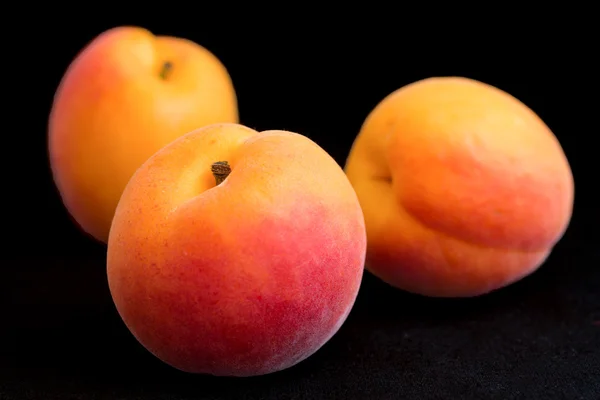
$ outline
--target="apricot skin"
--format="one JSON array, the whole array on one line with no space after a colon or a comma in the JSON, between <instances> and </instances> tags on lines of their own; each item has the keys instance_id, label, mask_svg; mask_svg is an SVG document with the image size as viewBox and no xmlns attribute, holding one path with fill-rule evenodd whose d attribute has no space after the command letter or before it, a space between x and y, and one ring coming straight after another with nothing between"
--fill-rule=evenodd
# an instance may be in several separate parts
<instances>
[{"instance_id":1,"label":"apricot skin","mask_svg":"<svg viewBox=\"0 0 600 400\"><path fill-rule=\"evenodd\" d=\"M337 332L351 310L362 279L366 246L364 219L356 196L343 171L325 151L304 136L282 131L257 132L237 124L216 124L192 132L166 146L149 159L136 173L128 184L118 205L108 241L107 273L111 294L122 319L142 345L164 362L183 371L216 375L243 376L261 375L288 368L313 354ZM217 187L210 166L216 161L228 161L233 172Z\"/></svg>"},{"instance_id":2,"label":"apricot skin","mask_svg":"<svg viewBox=\"0 0 600 400\"><path fill-rule=\"evenodd\" d=\"M344 168L359 198L366 221L368 243L366 269L395 287L419 294L437 297L467 297L481 295L508 285L532 273L546 260L555 245L562 237L571 219L574 196L574 182L570 167L559 143L547 125L530 109L511 95L484 83L461 77L442 77L427 79L410 84L389 95L370 113L354 143Z\"/></svg>"},{"instance_id":3,"label":"apricot skin","mask_svg":"<svg viewBox=\"0 0 600 400\"><path fill-rule=\"evenodd\" d=\"M237 100L232 82L224 65L208 50L186 39L154 35L143 28L126 26L110 29L96 37L77 55L66 71L55 94L48 125L50 163L54 179L64 205L81 229L99 241L106 242L115 208L126 183L140 165L156 151L179 136L205 125L222 122L238 122ZM167 61L172 66L162 78L161 74Z\"/></svg>"}]
</instances>

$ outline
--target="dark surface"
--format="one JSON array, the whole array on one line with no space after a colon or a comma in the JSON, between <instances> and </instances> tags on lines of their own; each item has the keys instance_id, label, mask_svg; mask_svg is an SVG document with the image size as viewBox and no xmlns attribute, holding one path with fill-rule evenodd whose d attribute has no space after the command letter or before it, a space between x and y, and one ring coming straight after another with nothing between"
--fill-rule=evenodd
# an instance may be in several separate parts
<instances>
[{"instance_id":1,"label":"dark surface","mask_svg":"<svg viewBox=\"0 0 600 400\"><path fill-rule=\"evenodd\" d=\"M265 24L254 20L231 37L205 20L167 25L144 20L54 21L52 28L40 26L35 47L10 44L23 77L5 80L14 105L15 129L4 134L3 177L3 254L0 258L0 399L86 399L280 399L455 399L464 398L515 399L600 399L600 267L597 226L600 221L597 200L592 200L597 164L585 156L591 138L597 136L597 123L588 125L584 120L593 107L584 97L592 96L593 75L586 74L590 64L581 33L572 30L551 36L552 28L530 28L531 36L507 37L481 45L481 31L460 38L438 35L428 43L415 43L415 32L404 34L382 23L372 30L361 25L336 28L311 22L309 29L291 24L288 17ZM535 274L508 288L474 300L428 300L392 289L366 273L355 308L337 335L316 354L290 370L259 378L229 379L183 374L161 363L140 346L125 328L111 301L106 281L104 249L77 231L62 206L50 178L46 155L46 122L53 94L65 68L81 47L104 29L123 24L143 25L156 32L191 38L212 50L229 68L238 92L242 123L257 129L287 129L308 135L342 164L365 116L385 95L414 80L436 75L462 75L485 81L511 93L535 110L558 136L571 164L576 182L575 212L568 232L544 266Z\"/></svg>"},{"instance_id":2,"label":"dark surface","mask_svg":"<svg viewBox=\"0 0 600 400\"><path fill-rule=\"evenodd\" d=\"M0 399L189 399L248 398L289 399L350 398L397 399L445 399L468 394L474 398L505 399L597 399L600 392L600 274L589 266L600 264L600 257L591 258L585 243L569 245L559 247L543 269L510 288L479 299L453 301L424 299L401 293L367 275L354 310L336 336L312 357L288 370L265 377L238 379L216 378L183 374L161 363L140 346L125 328L113 307L107 287L102 255L92 259L24 259L2 262L16 272L8 295L14 302L8 317L12 324L2 332L0 379Z\"/></svg>"}]
</instances>

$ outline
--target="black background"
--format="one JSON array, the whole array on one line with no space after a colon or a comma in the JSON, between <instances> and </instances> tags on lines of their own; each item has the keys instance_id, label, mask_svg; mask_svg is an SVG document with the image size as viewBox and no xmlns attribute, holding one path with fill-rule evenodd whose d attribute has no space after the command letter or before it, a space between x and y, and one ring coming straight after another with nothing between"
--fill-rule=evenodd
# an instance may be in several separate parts
<instances>
[{"instance_id":1,"label":"black background","mask_svg":"<svg viewBox=\"0 0 600 400\"><path fill-rule=\"evenodd\" d=\"M199 399L203 398L328 399L431 399L485 398L496 399L600 399L600 262L595 227L600 221L597 201L592 201L595 164L585 154L593 154L592 138L598 136L597 124L589 124L597 101L591 42L582 24L569 20L578 29L528 25L517 33L511 21L485 34L479 26L457 33L457 26L443 27L425 18L413 21L406 15L394 24L371 18L372 28L356 19L342 24L340 16L318 21L287 12L284 17L260 19L238 16L243 22L233 22L227 13L211 19L203 10L193 12L189 22L168 14L160 18L95 18L95 9L73 8L74 18L43 18L13 33L3 53L12 57L3 65L5 98L10 102L3 134L3 253L1 260L0 399ZM392 289L366 273L356 305L338 334L311 358L288 370L259 378L233 379L188 375L164 365L143 349L127 331L112 304L105 277L105 248L79 232L64 209L51 180L46 152L46 124L54 92L68 64L89 41L106 29L123 24L144 26L156 33L190 38L214 52L229 69L237 91L242 123L258 130L285 129L308 135L342 164L367 113L386 95L407 83L431 76L459 75L482 80L513 94L537 112L557 135L571 164L576 184L575 211L568 232L540 271L510 287L480 298L465 300L428 300ZM417 25L402 31L399 26L411 23Z\"/></svg>"}]
</instances>

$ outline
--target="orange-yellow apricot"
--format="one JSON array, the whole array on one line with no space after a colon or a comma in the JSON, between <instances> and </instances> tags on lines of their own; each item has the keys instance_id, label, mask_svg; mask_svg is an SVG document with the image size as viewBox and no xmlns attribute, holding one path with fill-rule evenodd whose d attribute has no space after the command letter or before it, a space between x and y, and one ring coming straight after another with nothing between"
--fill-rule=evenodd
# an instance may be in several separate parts
<instances>
[{"instance_id":1,"label":"orange-yellow apricot","mask_svg":"<svg viewBox=\"0 0 600 400\"><path fill-rule=\"evenodd\" d=\"M345 170L358 196L365 216L368 243L366 269L395 287L419 294L438 297L464 297L480 295L505 286L535 271L545 260L568 226L572 214L574 185L571 169L559 142L549 128L533 111L511 95L487 84L462 77L436 77L415 82L396 91L384 99L367 117L347 159Z\"/></svg>"},{"instance_id":2,"label":"orange-yellow apricot","mask_svg":"<svg viewBox=\"0 0 600 400\"><path fill-rule=\"evenodd\" d=\"M84 231L100 241L106 242L115 208L126 183L138 167L150 156L169 142L190 131L213 123L238 121L237 99L231 79L224 65L208 50L186 39L154 35L140 27L117 27L102 33L84 48L68 68L56 92L49 120L49 154L53 176L63 202L74 219Z\"/></svg>"},{"instance_id":3,"label":"orange-yellow apricot","mask_svg":"<svg viewBox=\"0 0 600 400\"><path fill-rule=\"evenodd\" d=\"M131 178L118 204L108 240L107 273L111 294L122 319L140 343L161 360L183 371L216 375L248 376L265 374L287 368L310 356L332 337L345 320L355 300L363 274L366 243L364 220L358 199L343 170L325 151L305 136L283 131L258 132L237 124L214 124L192 132L174 141L153 155Z\"/></svg>"}]
</instances>

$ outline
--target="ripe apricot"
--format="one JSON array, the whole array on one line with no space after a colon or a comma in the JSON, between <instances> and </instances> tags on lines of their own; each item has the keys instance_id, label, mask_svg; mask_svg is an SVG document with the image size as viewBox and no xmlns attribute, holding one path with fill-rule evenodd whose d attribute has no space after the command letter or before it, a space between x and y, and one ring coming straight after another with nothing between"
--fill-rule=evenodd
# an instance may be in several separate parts
<instances>
[{"instance_id":1,"label":"ripe apricot","mask_svg":"<svg viewBox=\"0 0 600 400\"><path fill-rule=\"evenodd\" d=\"M461 77L438 77L417 81L390 94L370 113L354 143L344 168L359 198L366 220L368 244L366 267L374 274L394 286L423 295L451 297L480 295L512 283L535 271L545 260L566 229L571 218L574 194L574 182L569 164L559 142L546 124L528 107L508 93L484 83Z\"/></svg>"},{"instance_id":2,"label":"ripe apricot","mask_svg":"<svg viewBox=\"0 0 600 400\"><path fill-rule=\"evenodd\" d=\"M355 300L363 274L366 243L364 220L357 197L342 169L325 151L305 136L283 131L258 132L237 124L215 124L192 132L176 140L153 155L133 176L120 199L109 236L107 270L111 293L120 315L135 337L150 351L163 361L184 371L217 375L247 376L265 374L287 368L310 356L334 335L345 320Z\"/></svg>"},{"instance_id":3,"label":"ripe apricot","mask_svg":"<svg viewBox=\"0 0 600 400\"><path fill-rule=\"evenodd\" d=\"M237 99L231 79L225 67L216 56L203 47L186 39L155 35L140 27L116 27L100 34L78 54L66 71L56 92L49 120L49 154L53 177L63 202L71 215L83 230L101 242L106 242L114 212L123 189L137 168L149 157L166 144L192 130L209 124L223 122L238 123Z\"/></svg>"}]
</instances>

